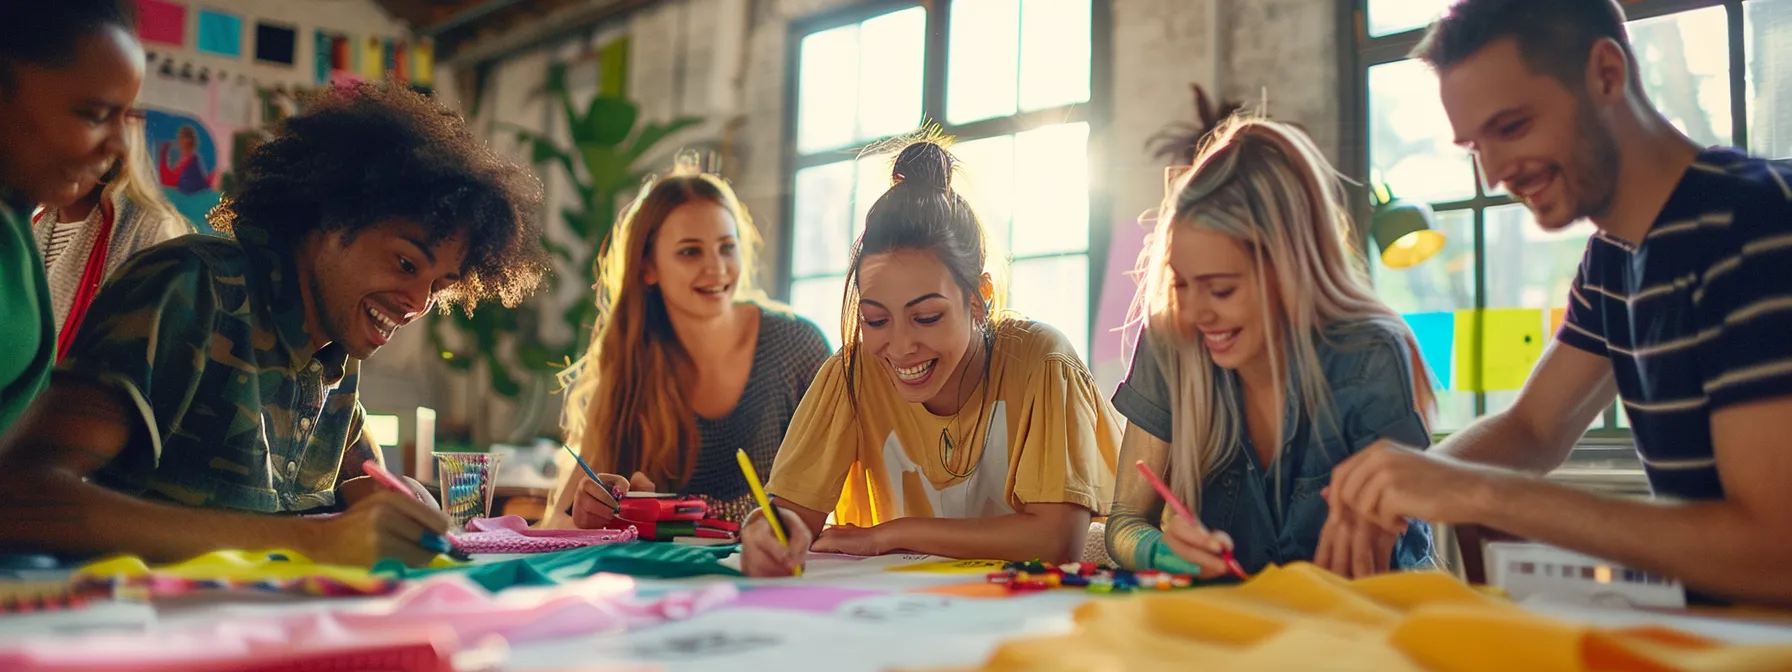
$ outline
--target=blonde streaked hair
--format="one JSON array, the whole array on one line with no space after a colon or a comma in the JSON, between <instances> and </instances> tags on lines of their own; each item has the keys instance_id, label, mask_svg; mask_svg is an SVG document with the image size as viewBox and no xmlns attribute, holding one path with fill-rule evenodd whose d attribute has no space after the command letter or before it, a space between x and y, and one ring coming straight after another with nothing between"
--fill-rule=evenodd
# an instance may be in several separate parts
<instances>
[{"instance_id":1,"label":"blonde streaked hair","mask_svg":"<svg viewBox=\"0 0 1792 672\"><path fill-rule=\"evenodd\" d=\"M1297 380L1302 414L1320 432L1342 431L1316 345L1330 325L1346 321L1376 323L1403 336L1413 364L1414 409L1428 419L1436 403L1417 343L1401 317L1376 297L1354 239L1339 177L1304 132L1288 124L1243 115L1216 127L1190 168L1170 182L1152 237L1139 261L1140 287L1129 315L1135 325L1140 319L1169 387L1173 421L1169 479L1175 494L1186 502L1199 502L1203 483L1239 454L1245 430L1241 392L1225 378L1215 378L1213 360L1205 347L1177 332L1172 272L1168 268L1168 241L1173 229L1217 231L1240 242L1253 262L1265 334L1283 334L1283 345L1272 341L1267 348L1279 398L1287 398L1289 380ZM1281 310L1272 310L1272 286Z\"/></svg>"},{"instance_id":2,"label":"blonde streaked hair","mask_svg":"<svg viewBox=\"0 0 1792 672\"><path fill-rule=\"evenodd\" d=\"M626 475L641 470L658 484L674 485L689 479L700 442L691 404L677 383L676 366L689 356L673 332L662 295L645 284L644 275L659 230L674 210L687 203L710 202L728 211L735 223L741 267L735 297L779 308L754 286L754 263L760 240L752 221L728 184L719 176L702 171L691 157L681 157L677 166L665 176L648 182L614 227L597 259L596 305L599 312L586 353L558 375L565 392L562 422L567 441L592 468ZM575 467L569 474L575 480L582 475Z\"/></svg>"},{"instance_id":3,"label":"blonde streaked hair","mask_svg":"<svg viewBox=\"0 0 1792 672\"><path fill-rule=\"evenodd\" d=\"M140 118L128 118L123 135L126 150L94 189L102 200L123 198L141 210L141 216L186 223L189 230L192 226L167 198L157 179L154 164L148 151L144 120ZM83 195L83 199L95 197L94 191Z\"/></svg>"}]
</instances>

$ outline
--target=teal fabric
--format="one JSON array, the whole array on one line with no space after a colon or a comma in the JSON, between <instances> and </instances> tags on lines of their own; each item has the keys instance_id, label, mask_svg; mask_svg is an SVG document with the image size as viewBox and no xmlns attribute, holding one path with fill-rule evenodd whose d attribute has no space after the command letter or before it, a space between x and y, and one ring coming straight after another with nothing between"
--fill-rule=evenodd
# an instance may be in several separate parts
<instances>
[{"instance_id":1,"label":"teal fabric","mask_svg":"<svg viewBox=\"0 0 1792 672\"><path fill-rule=\"evenodd\" d=\"M13 195L0 187L0 434L16 422L33 400L47 385L55 354L56 340L45 268L32 237L29 222L9 206Z\"/></svg>"},{"instance_id":2,"label":"teal fabric","mask_svg":"<svg viewBox=\"0 0 1792 672\"><path fill-rule=\"evenodd\" d=\"M718 562L738 550L738 545L718 546L699 546L654 542L627 542L592 546L536 555L493 563L467 565L449 568L410 568L393 559L383 560L373 568L372 573L390 575L403 579L414 579L442 573L460 573L493 592L516 586L554 585L560 582L555 577L583 577L602 572L621 574L644 578L679 578L708 575L740 576L739 572Z\"/></svg>"}]
</instances>

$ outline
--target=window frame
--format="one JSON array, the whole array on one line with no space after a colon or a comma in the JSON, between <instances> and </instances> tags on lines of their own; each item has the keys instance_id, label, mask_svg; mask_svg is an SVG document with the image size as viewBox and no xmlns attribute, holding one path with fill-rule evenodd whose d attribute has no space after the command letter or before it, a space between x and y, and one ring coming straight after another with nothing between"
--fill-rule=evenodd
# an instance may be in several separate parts
<instances>
[{"instance_id":1,"label":"window frame","mask_svg":"<svg viewBox=\"0 0 1792 672\"><path fill-rule=\"evenodd\" d=\"M1087 148L1089 221L1087 246L1083 251L1036 254L1006 259L1004 269L1018 261L1085 255L1088 263L1087 310L1085 342L1092 352L1096 341L1102 284L1108 274L1107 261L1113 219L1106 180L1108 127L1111 120L1113 27L1110 0L1090 0L1090 93L1088 101L953 124L947 117L952 0L871 0L793 20L786 27L784 86L784 114L777 245L783 251L773 271L771 296L788 303L794 281L831 277L835 274L794 277L796 176L800 170L854 159L858 149L889 139L885 137L809 152L798 150L802 41L809 35L854 24L905 9L920 7L926 11L921 121L938 125L942 133L961 143L1019 133L1051 125L1086 123L1088 128ZM838 325L821 325L825 331Z\"/></svg>"},{"instance_id":2,"label":"window frame","mask_svg":"<svg viewBox=\"0 0 1792 672\"><path fill-rule=\"evenodd\" d=\"M1339 62L1345 66L1340 78L1341 124L1348 136L1341 149L1340 161L1346 175L1360 184L1367 184L1371 169L1368 75L1372 67L1405 60L1422 39L1426 27L1375 37L1368 36L1368 0L1339 0L1339 25L1351 27L1339 40ZM1748 128L1746 74L1745 0L1622 0L1628 22L1661 17L1694 10L1720 6L1726 8L1732 145L1746 150ZM1475 309L1486 309L1487 278L1485 229L1487 209L1519 202L1509 195L1488 195L1478 162L1471 162L1475 184L1474 197L1430 204L1436 212L1463 211L1473 212ZM1605 410L1599 427L1589 430L1581 440L1582 447L1592 444L1629 443L1633 437L1630 429L1618 426L1617 404ZM1350 191L1358 244L1365 255L1373 249L1368 226L1372 210L1365 189ZM1486 416L1487 392L1475 393L1475 420Z\"/></svg>"}]
</instances>

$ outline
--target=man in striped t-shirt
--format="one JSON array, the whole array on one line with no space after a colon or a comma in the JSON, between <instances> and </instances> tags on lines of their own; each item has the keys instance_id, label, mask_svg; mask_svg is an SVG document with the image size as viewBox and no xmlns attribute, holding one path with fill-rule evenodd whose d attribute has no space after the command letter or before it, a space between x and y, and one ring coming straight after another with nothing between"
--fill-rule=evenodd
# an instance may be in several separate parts
<instances>
[{"instance_id":1,"label":"man in striped t-shirt","mask_svg":"<svg viewBox=\"0 0 1792 672\"><path fill-rule=\"evenodd\" d=\"M1460 144L1476 154L1488 177L1527 204L1544 230L1559 230L1584 217L1598 226L1573 285L1565 324L1510 410L1484 418L1426 453L1380 444L1339 466L1327 495L1335 510L1320 543L1334 552L1353 552L1415 517L1445 523L1475 523L1683 579L1694 590L1745 600L1792 602L1792 169L1726 149L1701 149L1657 112L1644 95L1619 6L1612 0L1463 0L1433 26L1417 51L1439 74L1441 96ZM1657 501L1605 497L1544 481L1540 475L1562 464L1589 423L1610 405L1615 394L1622 398Z\"/></svg>"}]
</instances>

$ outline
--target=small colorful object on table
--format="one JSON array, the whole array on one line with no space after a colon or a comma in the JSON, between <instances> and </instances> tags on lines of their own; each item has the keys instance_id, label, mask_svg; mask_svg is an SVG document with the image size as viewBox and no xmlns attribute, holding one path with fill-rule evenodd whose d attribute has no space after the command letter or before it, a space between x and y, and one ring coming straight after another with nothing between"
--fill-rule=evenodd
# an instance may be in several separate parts
<instances>
[{"instance_id":1,"label":"small colorful object on table","mask_svg":"<svg viewBox=\"0 0 1792 672\"><path fill-rule=\"evenodd\" d=\"M681 536L732 541L738 539L739 525L730 521L709 518L709 504L700 498L658 494L654 495L626 495L621 498L617 516L610 520L605 529L623 530L634 528L642 540L671 541Z\"/></svg>"},{"instance_id":2,"label":"small colorful object on table","mask_svg":"<svg viewBox=\"0 0 1792 672\"><path fill-rule=\"evenodd\" d=\"M495 480L501 456L487 453L447 453L437 452L435 456L442 509L449 516L453 529L463 529L471 519L488 517L495 486Z\"/></svg>"},{"instance_id":3,"label":"small colorful object on table","mask_svg":"<svg viewBox=\"0 0 1792 672\"><path fill-rule=\"evenodd\" d=\"M991 572L985 577L989 583L1007 586L1010 591L1034 591L1065 587L1081 587L1095 593L1129 592L1135 590L1166 590L1193 587L1195 576L1170 573L1152 570L1138 571L1102 568L1090 563L1073 563L1055 564L1036 560L1029 562L1009 562L1001 572Z\"/></svg>"},{"instance_id":4,"label":"small colorful object on table","mask_svg":"<svg viewBox=\"0 0 1792 672\"><path fill-rule=\"evenodd\" d=\"M257 552L227 550L211 552L177 564L151 566L138 556L116 556L91 563L78 569L72 578L73 589L84 594L109 594L115 597L145 599L170 598L200 592L237 590L291 594L318 597L344 597L390 594L400 584L395 578L372 575L365 569L314 563L302 554L284 550Z\"/></svg>"}]
</instances>

